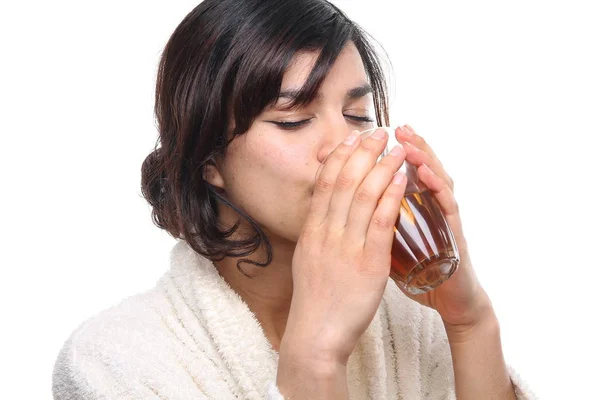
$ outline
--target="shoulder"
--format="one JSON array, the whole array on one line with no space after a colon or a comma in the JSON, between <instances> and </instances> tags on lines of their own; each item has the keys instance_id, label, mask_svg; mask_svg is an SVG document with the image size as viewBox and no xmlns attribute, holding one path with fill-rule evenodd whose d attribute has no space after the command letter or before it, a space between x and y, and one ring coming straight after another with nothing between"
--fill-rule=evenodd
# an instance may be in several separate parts
<instances>
[{"instance_id":1,"label":"shoulder","mask_svg":"<svg viewBox=\"0 0 600 400\"><path fill-rule=\"evenodd\" d=\"M167 390L166 382L172 388L177 387L177 382L183 383L179 393L186 393L186 384L189 379L182 356L188 339L179 333L172 321L178 319L168 298L159 286L151 290L128 298L117 305L103 311L82 323L68 338L60 351L54 367L52 385L54 398L62 400L73 399L131 399L154 398ZM189 392L190 398L204 398L201 394L194 392ZM197 357L198 362L202 363L202 359Z\"/></svg>"},{"instance_id":2,"label":"shoulder","mask_svg":"<svg viewBox=\"0 0 600 400\"><path fill-rule=\"evenodd\" d=\"M144 348L145 344L152 341L159 325L159 319L150 306L156 293L153 291L133 296L87 320L77 327L63 345L55 364L53 374L53 394L56 399L103 398L118 397L118 392L126 392L131 398L136 398L136 387L131 380L135 365L141 363L142 354L136 354L139 348ZM144 397L141 390L138 397Z\"/></svg>"}]
</instances>

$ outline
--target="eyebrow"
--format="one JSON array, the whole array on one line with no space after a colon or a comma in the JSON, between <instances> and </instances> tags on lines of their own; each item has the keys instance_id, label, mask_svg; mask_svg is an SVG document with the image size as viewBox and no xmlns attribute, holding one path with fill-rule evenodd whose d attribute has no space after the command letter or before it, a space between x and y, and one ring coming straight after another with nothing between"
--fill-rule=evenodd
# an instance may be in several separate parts
<instances>
[{"instance_id":1,"label":"eyebrow","mask_svg":"<svg viewBox=\"0 0 600 400\"><path fill-rule=\"evenodd\" d=\"M353 100L358 99L369 94L373 93L373 89L370 84L366 83L364 85L350 89L346 95L346 100ZM289 89L291 90L281 91L278 97L280 99L284 98L293 101L297 98L300 93L301 89ZM322 94L318 93L316 97L318 99L322 98Z\"/></svg>"}]
</instances>

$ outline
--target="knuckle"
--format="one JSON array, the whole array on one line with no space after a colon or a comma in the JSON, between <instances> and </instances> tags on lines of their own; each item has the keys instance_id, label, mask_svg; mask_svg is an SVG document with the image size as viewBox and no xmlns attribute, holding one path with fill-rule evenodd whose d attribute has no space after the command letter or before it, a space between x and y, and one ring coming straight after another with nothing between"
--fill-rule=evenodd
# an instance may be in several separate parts
<instances>
[{"instance_id":1,"label":"knuckle","mask_svg":"<svg viewBox=\"0 0 600 400\"><path fill-rule=\"evenodd\" d=\"M363 204L372 202L375 200L376 196L371 190L365 187L360 187L355 194L355 201L358 203Z\"/></svg>"},{"instance_id":2,"label":"knuckle","mask_svg":"<svg viewBox=\"0 0 600 400\"><path fill-rule=\"evenodd\" d=\"M324 177L320 176L321 177L318 177L315 183L315 185L318 190L327 192L332 190L334 185L331 181Z\"/></svg>"},{"instance_id":3,"label":"knuckle","mask_svg":"<svg viewBox=\"0 0 600 400\"><path fill-rule=\"evenodd\" d=\"M342 237L344 233L343 229L337 228L331 227L333 226L326 226L321 237L323 246L324 245L329 245L337 243L339 243L341 238Z\"/></svg>"},{"instance_id":4,"label":"knuckle","mask_svg":"<svg viewBox=\"0 0 600 400\"><path fill-rule=\"evenodd\" d=\"M397 185L390 185L380 198L383 200L388 200L386 199L393 200L394 200L400 197L404 194L404 189L400 187Z\"/></svg>"},{"instance_id":5,"label":"knuckle","mask_svg":"<svg viewBox=\"0 0 600 400\"><path fill-rule=\"evenodd\" d=\"M346 148L341 148L331 153L328 157L328 159L332 159L334 161L343 163L348 157L350 153L350 149Z\"/></svg>"},{"instance_id":6,"label":"knuckle","mask_svg":"<svg viewBox=\"0 0 600 400\"><path fill-rule=\"evenodd\" d=\"M372 224L376 229L383 230L387 230L391 229L394 225L394 221L392 221L389 219L383 216L379 215L374 215L372 219Z\"/></svg>"},{"instance_id":7,"label":"knuckle","mask_svg":"<svg viewBox=\"0 0 600 400\"><path fill-rule=\"evenodd\" d=\"M303 230L302 230L300 234L300 238L305 239L311 238L319 234L320 230L318 226L312 225L305 225Z\"/></svg>"},{"instance_id":8,"label":"knuckle","mask_svg":"<svg viewBox=\"0 0 600 400\"><path fill-rule=\"evenodd\" d=\"M319 226L315 225L313 226L305 226L300 234L298 239L298 243L314 252L314 245L322 243L323 229Z\"/></svg>"},{"instance_id":9,"label":"knuckle","mask_svg":"<svg viewBox=\"0 0 600 400\"><path fill-rule=\"evenodd\" d=\"M367 140L364 140L359 147L360 151L367 154L372 155L379 155L379 154L375 145L371 142Z\"/></svg>"},{"instance_id":10,"label":"knuckle","mask_svg":"<svg viewBox=\"0 0 600 400\"><path fill-rule=\"evenodd\" d=\"M347 189L353 186L355 182L355 179L348 174L346 173L341 173L338 177L336 184L339 189Z\"/></svg>"}]
</instances>

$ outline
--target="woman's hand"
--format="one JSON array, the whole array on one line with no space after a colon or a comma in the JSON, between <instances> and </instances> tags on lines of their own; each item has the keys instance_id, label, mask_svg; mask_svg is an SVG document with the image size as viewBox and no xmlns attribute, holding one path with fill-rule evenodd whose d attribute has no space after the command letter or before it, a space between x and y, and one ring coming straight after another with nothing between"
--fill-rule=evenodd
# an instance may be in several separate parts
<instances>
[{"instance_id":1,"label":"woman's hand","mask_svg":"<svg viewBox=\"0 0 600 400\"><path fill-rule=\"evenodd\" d=\"M322 376L332 374L332 382L347 384L338 372L345 374L345 365L358 340L370 323L381 301L390 271L393 231L406 185L406 177L401 173L394 175L404 161L405 151L401 145L378 163L377 159L387 143L387 132L378 129L372 136L362 140L357 130L329 155L317 178L309 212L294 253L292 267L294 291L288 320L280 348L280 361L277 384L286 396L308 388L296 382L302 381L298 374L323 372ZM330 391L332 397L345 396L338 391ZM338 385L336 390L345 390Z\"/></svg>"},{"instance_id":2,"label":"woman's hand","mask_svg":"<svg viewBox=\"0 0 600 400\"><path fill-rule=\"evenodd\" d=\"M438 311L447 328L462 330L468 329L487 319L493 314L490 301L477 279L471 263L462 227L458 206L453 194L454 184L431 148L410 126L406 125L396 129L395 134L399 143L403 143L406 151L406 160L417 167L420 180L425 184L435 196L454 234L459 251L460 259L460 265L451 278L433 290L419 295L412 295L405 292L412 299Z\"/></svg>"},{"instance_id":3,"label":"woman's hand","mask_svg":"<svg viewBox=\"0 0 600 400\"><path fill-rule=\"evenodd\" d=\"M478 281L472 266L463 232L457 204L453 192L453 182L428 144L407 125L395 131L397 140L404 145L407 154L406 160L417 167L419 177L435 196L454 234L460 254L460 266L451 278L433 290L420 295L407 295L418 302L437 310L444 322L452 356L456 397L463 399L479 399L483 398L514 399L515 394L503 356L498 322L494 314L490 300Z\"/></svg>"}]
</instances>

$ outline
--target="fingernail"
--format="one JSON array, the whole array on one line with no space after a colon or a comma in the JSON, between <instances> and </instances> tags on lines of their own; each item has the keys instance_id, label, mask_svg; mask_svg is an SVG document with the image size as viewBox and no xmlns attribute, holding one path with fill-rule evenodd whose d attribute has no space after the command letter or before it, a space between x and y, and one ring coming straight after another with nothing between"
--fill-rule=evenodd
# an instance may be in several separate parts
<instances>
[{"instance_id":1,"label":"fingernail","mask_svg":"<svg viewBox=\"0 0 600 400\"><path fill-rule=\"evenodd\" d=\"M381 129L379 129L375 131L371 137L374 139L378 140L382 140L385 136L386 134L385 130Z\"/></svg>"},{"instance_id":2,"label":"fingernail","mask_svg":"<svg viewBox=\"0 0 600 400\"><path fill-rule=\"evenodd\" d=\"M406 135L410 137L413 136L414 136L414 132L413 132L411 127L410 129L408 125L406 125L402 127L402 128Z\"/></svg>"},{"instance_id":3,"label":"fingernail","mask_svg":"<svg viewBox=\"0 0 600 400\"><path fill-rule=\"evenodd\" d=\"M352 133L344 140L344 144L348 145L352 145L356 140L358 136L358 131L354 130L356 131L352 131Z\"/></svg>"},{"instance_id":4,"label":"fingernail","mask_svg":"<svg viewBox=\"0 0 600 400\"><path fill-rule=\"evenodd\" d=\"M403 151L403 147L401 145L397 145L390 151L389 155L390 154L394 156L399 156L401 155Z\"/></svg>"},{"instance_id":5,"label":"fingernail","mask_svg":"<svg viewBox=\"0 0 600 400\"><path fill-rule=\"evenodd\" d=\"M399 172L395 174L393 178L393 183L396 185L401 185L404 181L406 178L405 174L401 173L403 172Z\"/></svg>"}]
</instances>

